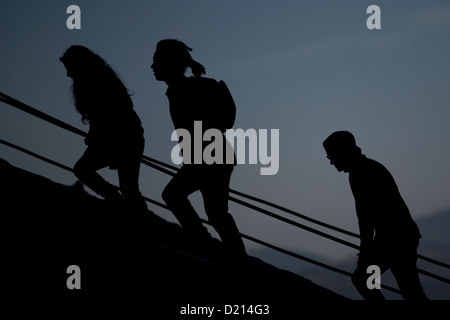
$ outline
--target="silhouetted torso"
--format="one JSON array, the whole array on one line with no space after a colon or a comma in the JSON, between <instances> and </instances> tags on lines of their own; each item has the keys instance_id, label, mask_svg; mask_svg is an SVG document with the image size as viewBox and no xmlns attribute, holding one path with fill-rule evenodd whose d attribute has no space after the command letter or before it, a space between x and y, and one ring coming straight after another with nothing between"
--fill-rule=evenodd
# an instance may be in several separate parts
<instances>
[{"instance_id":1,"label":"silhouetted torso","mask_svg":"<svg viewBox=\"0 0 450 320\"><path fill-rule=\"evenodd\" d=\"M225 127L224 122L220 113L221 104L223 101L217 80L203 77L186 77L174 84L170 84L166 92L169 102L169 107L170 113L175 129L186 129L191 134L191 153L192 159L194 152L194 137L202 139L204 132L209 129L217 129L223 132ZM202 138L194 135L194 121L202 121ZM226 163L226 152L230 150L231 146L224 137L223 158L223 163ZM202 150L212 142L204 141L202 144Z\"/></svg>"},{"instance_id":2,"label":"silhouetted torso","mask_svg":"<svg viewBox=\"0 0 450 320\"><path fill-rule=\"evenodd\" d=\"M168 97L170 105L170 112L175 128L175 129L184 128L193 134L193 127L194 121L202 121L204 130L211 128L216 128L215 124L214 105L215 107L217 97L216 92L217 80L201 77L191 77L189 78L185 78L176 84L170 85L167 90L166 94Z\"/></svg>"},{"instance_id":3,"label":"silhouetted torso","mask_svg":"<svg viewBox=\"0 0 450 320\"><path fill-rule=\"evenodd\" d=\"M352 191L354 195L361 237L361 251L364 251L366 246L372 244L372 238L376 245L386 249L390 248L394 249L406 246L417 246L418 240L421 236L418 227L411 217L408 208L400 194L396 184L392 176L386 168L378 162L361 155L361 157L357 164L352 170L349 175L349 179Z\"/></svg>"},{"instance_id":4,"label":"silhouetted torso","mask_svg":"<svg viewBox=\"0 0 450 320\"><path fill-rule=\"evenodd\" d=\"M86 83L84 90L93 90L92 94L86 95L88 99L84 103L88 106L87 111L89 119L89 130L86 142L91 146L98 146L104 148L109 148L119 149L124 146L132 140L142 139L144 131L139 118L133 108L133 104L131 98L126 92L120 91L114 91L114 86L109 83L103 83L95 85L95 79L92 79Z\"/></svg>"}]
</instances>

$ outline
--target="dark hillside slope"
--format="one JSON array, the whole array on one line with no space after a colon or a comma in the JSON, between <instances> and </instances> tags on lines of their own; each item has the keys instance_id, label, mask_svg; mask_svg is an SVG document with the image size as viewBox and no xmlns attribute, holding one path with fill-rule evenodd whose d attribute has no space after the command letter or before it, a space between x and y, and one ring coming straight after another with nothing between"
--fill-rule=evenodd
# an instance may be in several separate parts
<instances>
[{"instance_id":1,"label":"dark hillside slope","mask_svg":"<svg viewBox=\"0 0 450 320\"><path fill-rule=\"evenodd\" d=\"M86 297L94 299L110 298L119 299L138 299L155 308L162 308L177 313L182 305L259 304L271 304L294 309L307 301L344 300L344 298L297 275L274 267L258 259L250 257L246 262L228 261L219 241L213 241L207 250L199 250L177 224L170 223L150 212L140 215L130 211L122 204L112 204L89 195L81 187L61 185L43 177L15 167L0 159L0 191L3 209L1 215L4 239L3 263L6 268L5 278L10 297L22 299L30 294L36 298L57 297ZM68 278L67 267L77 265L80 269L81 290L68 290L66 283Z\"/></svg>"}]
</instances>

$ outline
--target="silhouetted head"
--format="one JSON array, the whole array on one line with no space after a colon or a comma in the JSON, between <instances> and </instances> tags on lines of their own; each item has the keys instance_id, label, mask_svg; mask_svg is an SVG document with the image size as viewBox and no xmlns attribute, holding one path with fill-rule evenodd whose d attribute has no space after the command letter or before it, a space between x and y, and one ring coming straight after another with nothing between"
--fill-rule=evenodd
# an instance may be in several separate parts
<instances>
[{"instance_id":1,"label":"silhouetted head","mask_svg":"<svg viewBox=\"0 0 450 320\"><path fill-rule=\"evenodd\" d=\"M64 65L67 71L67 76L73 79L73 83L72 90L76 109L82 116L82 122L88 122L90 117L96 112L104 112L106 108L97 107L101 104L112 108L118 105L132 107L132 103L129 97L128 91L112 68L106 63L104 59L87 48L80 45L73 45L66 50L60 60ZM92 107L96 107L95 111Z\"/></svg>"},{"instance_id":2,"label":"silhouetted head","mask_svg":"<svg viewBox=\"0 0 450 320\"><path fill-rule=\"evenodd\" d=\"M327 154L327 158L330 160L330 164L335 166L338 171L349 172L352 168L355 163L361 156L361 150L356 144L355 138L350 132L346 131L338 131L333 133L323 142L323 146Z\"/></svg>"},{"instance_id":3,"label":"silhouetted head","mask_svg":"<svg viewBox=\"0 0 450 320\"><path fill-rule=\"evenodd\" d=\"M105 69L110 68L102 58L93 52L89 49L83 46L79 45L74 45L69 47L60 59L60 60L64 65L67 71L67 76L73 79L82 76L88 76L93 73L100 72Z\"/></svg>"},{"instance_id":4,"label":"silhouetted head","mask_svg":"<svg viewBox=\"0 0 450 320\"><path fill-rule=\"evenodd\" d=\"M170 39L166 39L158 42L153 58L152 68L156 79L160 81L170 82L183 77L188 67L191 68L193 75L199 77L206 73L204 66L192 59L190 52L192 49L182 42L178 40Z\"/></svg>"}]
</instances>

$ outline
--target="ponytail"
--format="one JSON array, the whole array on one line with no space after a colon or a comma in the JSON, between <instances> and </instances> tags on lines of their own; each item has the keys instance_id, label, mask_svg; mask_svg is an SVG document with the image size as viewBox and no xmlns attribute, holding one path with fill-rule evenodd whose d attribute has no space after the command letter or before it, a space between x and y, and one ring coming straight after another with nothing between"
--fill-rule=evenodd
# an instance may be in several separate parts
<instances>
[{"instance_id":1,"label":"ponytail","mask_svg":"<svg viewBox=\"0 0 450 320\"><path fill-rule=\"evenodd\" d=\"M185 71L188 66L191 69L194 76L199 77L207 73L204 66L198 62L192 59L190 52L192 49L182 42L178 40L172 39L166 39L158 42L156 50L157 49L163 57L171 62L169 63L175 64Z\"/></svg>"},{"instance_id":2,"label":"ponytail","mask_svg":"<svg viewBox=\"0 0 450 320\"><path fill-rule=\"evenodd\" d=\"M189 64L189 66L191 69L194 76L199 77L202 75L206 74L206 71L204 66L198 62L194 60L191 57L191 60Z\"/></svg>"}]
</instances>

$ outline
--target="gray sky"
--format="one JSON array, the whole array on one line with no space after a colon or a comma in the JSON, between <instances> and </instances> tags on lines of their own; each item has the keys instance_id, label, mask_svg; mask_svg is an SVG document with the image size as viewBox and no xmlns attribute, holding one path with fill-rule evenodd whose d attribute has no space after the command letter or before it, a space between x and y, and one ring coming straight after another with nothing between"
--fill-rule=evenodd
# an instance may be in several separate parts
<instances>
[{"instance_id":1,"label":"gray sky","mask_svg":"<svg viewBox=\"0 0 450 320\"><path fill-rule=\"evenodd\" d=\"M0 91L86 131L73 106L70 91L71 82L58 58L71 44L85 45L103 57L115 70L130 90L134 91L133 102L145 128L146 155L171 163L170 153L174 145L170 138L173 128L169 115L164 83L155 81L150 68L156 43L163 38L177 38L193 48L192 56L206 67L208 77L226 80L239 110L235 128L280 129L280 170L274 177L259 175L260 165L239 165L234 172L230 187L276 203L323 221L357 232L353 201L346 174L338 173L327 161L321 143L334 130L350 130L366 155L382 163L391 171L415 219L449 207L450 173L450 62L450 5L448 1L350 1L180 1L3 1L0 5ZM0 104L0 137L72 167L85 148L81 138ZM307 251L333 259L355 252L295 228L288 227L232 204L230 208L242 232L291 249ZM0 145L0 156L13 164L61 183L73 184L75 176ZM145 195L158 200L169 177L142 167L141 188ZM66 8L74 3L81 8L81 30L68 30ZM381 30L368 30L366 8L374 3L381 8ZM150 209L170 220L172 214L149 205ZM193 195L200 212L204 215L199 195ZM115 174L105 170L101 173L115 182ZM250 249L257 247L247 243Z\"/></svg>"}]
</instances>

